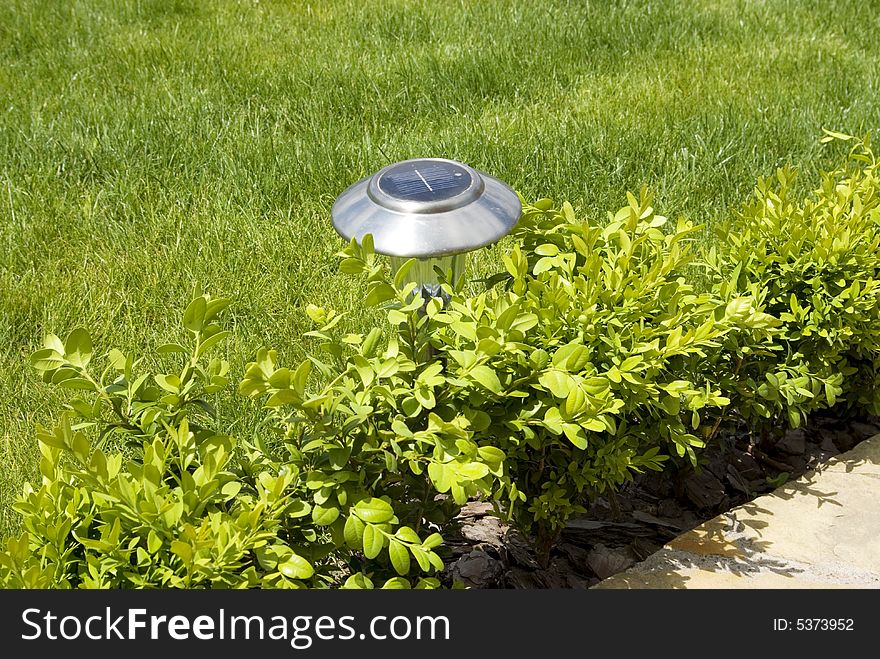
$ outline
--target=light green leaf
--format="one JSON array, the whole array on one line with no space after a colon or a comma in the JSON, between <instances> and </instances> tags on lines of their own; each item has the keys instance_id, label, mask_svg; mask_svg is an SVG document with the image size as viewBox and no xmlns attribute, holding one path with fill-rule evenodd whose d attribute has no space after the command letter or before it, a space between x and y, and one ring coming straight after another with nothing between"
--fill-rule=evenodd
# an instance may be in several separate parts
<instances>
[{"instance_id":1,"label":"light green leaf","mask_svg":"<svg viewBox=\"0 0 880 659\"><path fill-rule=\"evenodd\" d=\"M401 438L411 438L414 436L412 432L406 424L400 419L396 418L392 423L391 427L397 436Z\"/></svg>"},{"instance_id":2,"label":"light green leaf","mask_svg":"<svg viewBox=\"0 0 880 659\"><path fill-rule=\"evenodd\" d=\"M153 378L161 388L175 394L179 393L181 382L179 377L173 374L157 374Z\"/></svg>"},{"instance_id":3,"label":"light green leaf","mask_svg":"<svg viewBox=\"0 0 880 659\"><path fill-rule=\"evenodd\" d=\"M218 314L231 305L232 300L227 298L218 298L207 301L206 305L205 322L208 322L218 316Z\"/></svg>"},{"instance_id":4,"label":"light green leaf","mask_svg":"<svg viewBox=\"0 0 880 659\"><path fill-rule=\"evenodd\" d=\"M292 579L307 579L314 575L314 568L307 560L296 554L292 554L285 562L278 566L279 571L285 576Z\"/></svg>"},{"instance_id":5,"label":"light green leaf","mask_svg":"<svg viewBox=\"0 0 880 659\"><path fill-rule=\"evenodd\" d=\"M170 546L171 552L181 558L186 565L192 562L193 555L193 551L190 545L180 540L173 540Z\"/></svg>"},{"instance_id":6,"label":"light green leaf","mask_svg":"<svg viewBox=\"0 0 880 659\"><path fill-rule=\"evenodd\" d=\"M326 310L313 304L308 304L306 308L306 314L316 325L325 325L327 318L327 314Z\"/></svg>"},{"instance_id":7,"label":"light green leaf","mask_svg":"<svg viewBox=\"0 0 880 659\"><path fill-rule=\"evenodd\" d=\"M90 445L88 440L83 433L77 432L74 436L72 444L72 451L77 459L83 464L87 464L90 450Z\"/></svg>"},{"instance_id":8,"label":"light green leaf","mask_svg":"<svg viewBox=\"0 0 880 659\"><path fill-rule=\"evenodd\" d=\"M555 352L552 359L552 363L555 368L572 373L578 373L585 367L589 360L589 352L585 346L576 342L572 342L561 347Z\"/></svg>"},{"instance_id":9,"label":"light green leaf","mask_svg":"<svg viewBox=\"0 0 880 659\"><path fill-rule=\"evenodd\" d=\"M463 487L457 482L453 482L450 491L452 495L453 499L457 504L462 506L466 503L468 498L468 494L464 487Z\"/></svg>"},{"instance_id":10,"label":"light green leaf","mask_svg":"<svg viewBox=\"0 0 880 659\"><path fill-rule=\"evenodd\" d=\"M300 364L294 373L291 379L291 384L294 390L302 397L304 397L306 382L311 372L312 364L310 361L306 360Z\"/></svg>"},{"instance_id":11,"label":"light green leaf","mask_svg":"<svg viewBox=\"0 0 880 659\"><path fill-rule=\"evenodd\" d=\"M444 463L431 462L428 466L428 473L431 480L438 492L443 493L447 492L455 481L455 472L448 464Z\"/></svg>"},{"instance_id":12,"label":"light green leaf","mask_svg":"<svg viewBox=\"0 0 880 659\"><path fill-rule=\"evenodd\" d=\"M344 589L363 589L368 590L373 589L374 586L372 581L360 572L359 572L347 578L341 588Z\"/></svg>"},{"instance_id":13,"label":"light green leaf","mask_svg":"<svg viewBox=\"0 0 880 659\"><path fill-rule=\"evenodd\" d=\"M183 321L183 326L188 330L195 333L199 332L203 329L207 307L207 302L204 296L200 296L191 301L184 312Z\"/></svg>"},{"instance_id":14,"label":"light green leaf","mask_svg":"<svg viewBox=\"0 0 880 659\"><path fill-rule=\"evenodd\" d=\"M394 276L394 284L398 289L402 289L407 281L407 276L412 268L418 260L414 258L410 258L398 268Z\"/></svg>"},{"instance_id":15,"label":"light green leaf","mask_svg":"<svg viewBox=\"0 0 880 659\"><path fill-rule=\"evenodd\" d=\"M552 369L543 373L539 378L539 383L553 394L556 398L564 399L568 396L572 388L576 383L568 374L555 369Z\"/></svg>"},{"instance_id":16,"label":"light green leaf","mask_svg":"<svg viewBox=\"0 0 880 659\"><path fill-rule=\"evenodd\" d=\"M422 545L423 549L430 550L435 548L443 544L443 540L442 536L438 533L433 533L425 539Z\"/></svg>"},{"instance_id":17,"label":"light green leaf","mask_svg":"<svg viewBox=\"0 0 880 659\"><path fill-rule=\"evenodd\" d=\"M369 387L373 381L375 376L374 370L366 359L360 355L354 355L353 362L354 366L362 382L364 387Z\"/></svg>"},{"instance_id":18,"label":"light green leaf","mask_svg":"<svg viewBox=\"0 0 880 659\"><path fill-rule=\"evenodd\" d=\"M407 526L403 526L398 528L395 535L398 539L404 542L419 545L423 544L417 533L411 528Z\"/></svg>"},{"instance_id":19,"label":"light green leaf","mask_svg":"<svg viewBox=\"0 0 880 659\"><path fill-rule=\"evenodd\" d=\"M429 561L436 571L441 572L444 570L445 566L443 561L441 557L436 553L432 551L427 551L426 554ZM436 588L439 587L439 582L435 580L427 580L434 584L430 587Z\"/></svg>"},{"instance_id":20,"label":"light green leaf","mask_svg":"<svg viewBox=\"0 0 880 659\"><path fill-rule=\"evenodd\" d=\"M291 374L288 368L279 368L269 377L268 382L271 387L279 389L285 389L289 388L291 379Z\"/></svg>"},{"instance_id":21,"label":"light green leaf","mask_svg":"<svg viewBox=\"0 0 880 659\"><path fill-rule=\"evenodd\" d=\"M88 390L95 391L95 385L89 380L82 378L72 377L74 378L66 378L57 382L61 387L73 389Z\"/></svg>"},{"instance_id":22,"label":"light green leaf","mask_svg":"<svg viewBox=\"0 0 880 659\"><path fill-rule=\"evenodd\" d=\"M481 479L489 473L489 468L487 465L480 462L470 462L459 466L457 470L459 476L472 481Z\"/></svg>"},{"instance_id":23,"label":"light green leaf","mask_svg":"<svg viewBox=\"0 0 880 659\"><path fill-rule=\"evenodd\" d=\"M677 416L680 412L681 406L679 396L674 396L668 395L661 398L661 405L668 414Z\"/></svg>"},{"instance_id":24,"label":"light green leaf","mask_svg":"<svg viewBox=\"0 0 880 659\"><path fill-rule=\"evenodd\" d=\"M147 540L147 545L148 551L152 554L156 554L161 548L163 543L161 539L158 535L154 530L150 530Z\"/></svg>"},{"instance_id":25,"label":"light green leaf","mask_svg":"<svg viewBox=\"0 0 880 659\"><path fill-rule=\"evenodd\" d=\"M823 138L820 141L824 143L833 140L831 139L836 139L844 141L848 141L854 139L854 137L840 132L828 130L823 128L823 132L828 136Z\"/></svg>"},{"instance_id":26,"label":"light green leaf","mask_svg":"<svg viewBox=\"0 0 880 659\"><path fill-rule=\"evenodd\" d=\"M354 506L354 513L364 521L369 523L376 524L387 522L391 520L394 516L394 512L391 506L387 501L377 498L368 498L360 501Z\"/></svg>"},{"instance_id":27,"label":"light green leaf","mask_svg":"<svg viewBox=\"0 0 880 659\"><path fill-rule=\"evenodd\" d=\"M562 413L565 418L571 418L583 412L586 406L587 400L584 391L578 386L574 386L569 393L562 407Z\"/></svg>"},{"instance_id":28,"label":"light green leaf","mask_svg":"<svg viewBox=\"0 0 880 659\"><path fill-rule=\"evenodd\" d=\"M383 379L389 378L393 376L398 372L400 365L395 358L388 358L380 363L377 369L377 377Z\"/></svg>"},{"instance_id":29,"label":"light green leaf","mask_svg":"<svg viewBox=\"0 0 880 659\"><path fill-rule=\"evenodd\" d=\"M320 526L330 526L339 516L340 512L338 508L334 506L327 506L315 505L312 510L312 518L315 523Z\"/></svg>"},{"instance_id":30,"label":"light green leaf","mask_svg":"<svg viewBox=\"0 0 880 659\"><path fill-rule=\"evenodd\" d=\"M392 565L397 573L402 576L406 575L410 569L410 556L406 546L394 540L391 540L388 549L389 555Z\"/></svg>"},{"instance_id":31,"label":"light green leaf","mask_svg":"<svg viewBox=\"0 0 880 659\"><path fill-rule=\"evenodd\" d=\"M265 403L266 407L277 407L288 404L301 402L301 396L291 389L282 389L275 392Z\"/></svg>"},{"instance_id":32,"label":"light green leaf","mask_svg":"<svg viewBox=\"0 0 880 659\"><path fill-rule=\"evenodd\" d=\"M503 391L501 383L495 371L487 365L477 365L468 374L471 378L493 393L501 395Z\"/></svg>"},{"instance_id":33,"label":"light green leaf","mask_svg":"<svg viewBox=\"0 0 880 659\"><path fill-rule=\"evenodd\" d=\"M480 458L488 465L493 468L501 464L505 458L504 452L499 448L492 446L482 446L477 449L477 452Z\"/></svg>"},{"instance_id":34,"label":"light green leaf","mask_svg":"<svg viewBox=\"0 0 880 659\"><path fill-rule=\"evenodd\" d=\"M339 265L340 272L345 274L356 275L360 274L365 271L367 267L363 260L355 258L346 258L341 261Z\"/></svg>"},{"instance_id":35,"label":"light green leaf","mask_svg":"<svg viewBox=\"0 0 880 659\"><path fill-rule=\"evenodd\" d=\"M57 335L50 333L44 337L44 341L43 343L44 347L54 351L60 354L64 354L65 350L64 344Z\"/></svg>"},{"instance_id":36,"label":"light green leaf","mask_svg":"<svg viewBox=\"0 0 880 659\"><path fill-rule=\"evenodd\" d=\"M470 423L470 427L476 432L481 432L487 429L491 425L492 419L489 414L481 410L470 410L466 415Z\"/></svg>"},{"instance_id":37,"label":"light green leaf","mask_svg":"<svg viewBox=\"0 0 880 659\"><path fill-rule=\"evenodd\" d=\"M35 351L30 358L31 363L38 371L51 371L62 367L65 363L64 357L53 349L48 348Z\"/></svg>"},{"instance_id":38,"label":"light green leaf","mask_svg":"<svg viewBox=\"0 0 880 659\"><path fill-rule=\"evenodd\" d=\"M187 353L187 349L181 345L176 343L167 343L159 346L155 351L160 354L183 353ZM118 370L124 369L125 359L123 355L122 360L122 368L116 365L116 360L113 361L114 367ZM111 350L111 360L113 357L114 351ZM122 355L121 351L118 355Z\"/></svg>"},{"instance_id":39,"label":"light green leaf","mask_svg":"<svg viewBox=\"0 0 880 659\"><path fill-rule=\"evenodd\" d=\"M411 418L416 416L422 411L422 406L415 397L410 396L405 398L401 402L401 409L407 417Z\"/></svg>"},{"instance_id":40,"label":"light green leaf","mask_svg":"<svg viewBox=\"0 0 880 659\"><path fill-rule=\"evenodd\" d=\"M221 494L224 496L225 500L231 499L238 495L241 489L242 485L241 481L234 480L226 483L221 489Z\"/></svg>"},{"instance_id":41,"label":"light green leaf","mask_svg":"<svg viewBox=\"0 0 880 659\"><path fill-rule=\"evenodd\" d=\"M354 550L360 550L363 545L363 537L365 532L366 526L363 521L354 515L350 515L346 520L344 527L344 539L348 547Z\"/></svg>"},{"instance_id":42,"label":"light green leaf","mask_svg":"<svg viewBox=\"0 0 880 659\"><path fill-rule=\"evenodd\" d=\"M393 577L388 579L382 587L382 589L410 589L411 587L409 581L402 577Z\"/></svg>"},{"instance_id":43,"label":"light green leaf","mask_svg":"<svg viewBox=\"0 0 880 659\"><path fill-rule=\"evenodd\" d=\"M586 449L588 443L582 428L579 425L571 423L564 423L562 427L565 435L573 445L580 449Z\"/></svg>"},{"instance_id":44,"label":"light green leaf","mask_svg":"<svg viewBox=\"0 0 880 659\"><path fill-rule=\"evenodd\" d=\"M74 366L78 366L84 368L88 365L92 355L92 342L89 333L83 328L76 328L68 335L64 346L65 356Z\"/></svg>"},{"instance_id":45,"label":"light green leaf","mask_svg":"<svg viewBox=\"0 0 880 659\"><path fill-rule=\"evenodd\" d=\"M384 546L385 538L384 534L375 525L367 524L364 529L363 538L363 548L364 554L368 559L372 559L378 556Z\"/></svg>"},{"instance_id":46,"label":"light green leaf","mask_svg":"<svg viewBox=\"0 0 880 659\"><path fill-rule=\"evenodd\" d=\"M536 326L540 319L534 314L528 313L530 314L521 314L516 317L510 325L510 329L524 333Z\"/></svg>"},{"instance_id":47,"label":"light green leaf","mask_svg":"<svg viewBox=\"0 0 880 659\"><path fill-rule=\"evenodd\" d=\"M428 557L429 552L423 550L417 546L410 546L409 549L412 555L416 560L421 570L426 572L430 570L431 566L431 562Z\"/></svg>"},{"instance_id":48,"label":"light green leaf","mask_svg":"<svg viewBox=\"0 0 880 659\"><path fill-rule=\"evenodd\" d=\"M397 294L394 288L390 285L384 282L372 282L369 286L364 302L365 306L370 307L375 306L381 303L395 298Z\"/></svg>"},{"instance_id":49,"label":"light green leaf","mask_svg":"<svg viewBox=\"0 0 880 659\"><path fill-rule=\"evenodd\" d=\"M407 322L408 316L402 312L396 309L392 309L388 311L387 316L388 320L391 325L399 325Z\"/></svg>"},{"instance_id":50,"label":"light green leaf","mask_svg":"<svg viewBox=\"0 0 880 659\"><path fill-rule=\"evenodd\" d=\"M597 418L595 419L589 419L582 422L582 427L588 430L595 432L602 432L608 429L602 419Z\"/></svg>"},{"instance_id":51,"label":"light green leaf","mask_svg":"<svg viewBox=\"0 0 880 659\"><path fill-rule=\"evenodd\" d=\"M367 335L361 347L361 353L364 357L369 358L374 356L379 342L382 336L382 332L380 328L374 327Z\"/></svg>"},{"instance_id":52,"label":"light green leaf","mask_svg":"<svg viewBox=\"0 0 880 659\"><path fill-rule=\"evenodd\" d=\"M220 331L207 338L199 344L196 355L197 357L205 354L209 349L223 341L230 335L230 331Z\"/></svg>"}]
</instances>

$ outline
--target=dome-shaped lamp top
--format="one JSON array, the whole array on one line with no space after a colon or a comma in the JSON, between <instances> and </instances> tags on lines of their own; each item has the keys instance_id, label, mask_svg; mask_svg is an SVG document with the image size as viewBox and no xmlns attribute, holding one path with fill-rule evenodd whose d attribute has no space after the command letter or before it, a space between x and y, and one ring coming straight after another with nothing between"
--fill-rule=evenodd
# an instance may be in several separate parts
<instances>
[{"instance_id":1,"label":"dome-shaped lamp top","mask_svg":"<svg viewBox=\"0 0 880 659\"><path fill-rule=\"evenodd\" d=\"M394 163L352 185L337 198L332 209L332 220L336 231L347 240L355 238L360 242L366 234L373 234L375 252L392 256L430 258L471 251L495 242L511 231L521 215L521 203L516 193L503 182L457 161L432 158L421 158Z\"/></svg>"}]
</instances>

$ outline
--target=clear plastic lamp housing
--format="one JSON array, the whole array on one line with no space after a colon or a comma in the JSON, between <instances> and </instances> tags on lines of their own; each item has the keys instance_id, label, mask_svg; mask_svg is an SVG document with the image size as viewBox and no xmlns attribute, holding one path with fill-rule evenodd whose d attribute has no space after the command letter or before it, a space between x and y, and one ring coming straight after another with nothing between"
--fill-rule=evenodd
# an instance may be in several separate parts
<instances>
[{"instance_id":1,"label":"clear plastic lamp housing","mask_svg":"<svg viewBox=\"0 0 880 659\"><path fill-rule=\"evenodd\" d=\"M416 283L417 287L413 293L421 296L425 302L434 297L439 297L448 303L448 297L442 290L440 280L435 267L439 269L447 279L450 284L454 285L466 269L466 254L457 254L442 257L426 259L417 259L413 265L407 273L405 283ZM405 257L391 257L390 261L392 272L397 272L409 259Z\"/></svg>"},{"instance_id":2,"label":"clear plastic lamp housing","mask_svg":"<svg viewBox=\"0 0 880 659\"><path fill-rule=\"evenodd\" d=\"M466 253L496 242L513 228L521 215L521 204L515 192L502 181L455 161L425 158L394 163L359 181L344 191L336 200L332 209L333 226L345 240L355 239L360 243L367 234L372 234L376 253L392 256L392 267L396 269L410 258L419 259L408 274L408 281L417 283L423 298L442 296L435 266L450 276L453 284L464 271Z\"/></svg>"}]
</instances>

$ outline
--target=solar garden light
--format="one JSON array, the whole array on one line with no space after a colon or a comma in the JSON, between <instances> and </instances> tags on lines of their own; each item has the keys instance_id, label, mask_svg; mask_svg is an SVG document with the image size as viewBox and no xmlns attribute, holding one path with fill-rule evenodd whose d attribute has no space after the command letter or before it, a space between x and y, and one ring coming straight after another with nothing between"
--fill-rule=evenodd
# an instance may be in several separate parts
<instances>
[{"instance_id":1,"label":"solar garden light","mask_svg":"<svg viewBox=\"0 0 880 659\"><path fill-rule=\"evenodd\" d=\"M494 243L511 231L521 215L521 204L516 193L503 182L459 162L436 158L420 158L394 163L359 181L347 189L336 199L331 212L333 224L338 233L347 240L354 238L360 243L367 234L372 234L376 253L390 256L392 269L396 272L410 257L418 259L408 273L407 281L418 284L414 294L420 294L426 303L433 297L449 298L442 292L435 266L445 274L451 272L452 283L464 272L466 253Z\"/></svg>"}]
</instances>

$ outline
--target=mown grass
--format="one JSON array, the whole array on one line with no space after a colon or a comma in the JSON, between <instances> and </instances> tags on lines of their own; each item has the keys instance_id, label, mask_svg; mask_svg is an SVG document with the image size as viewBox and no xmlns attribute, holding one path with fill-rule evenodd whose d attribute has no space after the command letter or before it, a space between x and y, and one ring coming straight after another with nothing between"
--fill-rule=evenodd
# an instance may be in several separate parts
<instances>
[{"instance_id":1,"label":"mown grass","mask_svg":"<svg viewBox=\"0 0 880 659\"><path fill-rule=\"evenodd\" d=\"M178 335L180 311L195 280L236 301L228 321L234 331L228 354L236 377L259 345L274 345L289 363L306 351L304 305L310 302L350 311L352 328L370 321L358 305L363 290L336 271L333 253L341 246L329 226L329 210L335 196L351 182L394 160L429 155L456 158L505 179L527 198L568 199L588 218L621 205L625 191L647 183L664 213L717 224L748 194L755 178L788 161L811 173L828 161L817 142L823 127L861 134L879 126L880 7L874 2L653 1L647 2L356 0L302 2L169 0L52 2L6 0L0 11L0 536L16 529L17 521L9 506L24 480L35 477L34 423L52 421L62 399L37 378L25 359L48 330L63 334L79 324L91 329L98 347L141 352ZM244 433L259 411L231 402L225 409ZM477 271L489 269L492 250L480 256Z\"/></svg>"}]
</instances>

